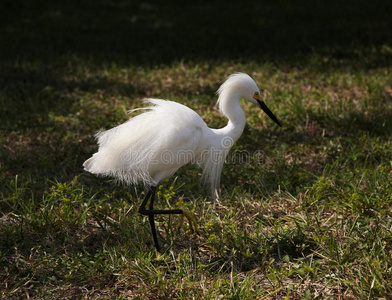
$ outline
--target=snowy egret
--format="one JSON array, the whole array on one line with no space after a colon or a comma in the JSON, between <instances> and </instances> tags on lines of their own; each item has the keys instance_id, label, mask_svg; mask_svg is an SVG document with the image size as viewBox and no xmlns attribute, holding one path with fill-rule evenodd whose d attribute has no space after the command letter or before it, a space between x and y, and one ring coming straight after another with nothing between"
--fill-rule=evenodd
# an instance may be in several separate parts
<instances>
[{"instance_id":1,"label":"snowy egret","mask_svg":"<svg viewBox=\"0 0 392 300\"><path fill-rule=\"evenodd\" d=\"M181 224L184 216L188 218L190 225L194 225L197 231L196 223L193 217L188 211L180 209L170 210L154 210L153 207L157 185L163 180L170 177L181 167L189 163L197 163L202 167L204 180L210 184L212 194L217 198L222 168L226 157L233 144L242 134L246 121L245 115L240 105L241 98L252 102L264 111L277 125L281 126L278 120L262 100L259 89L254 81L249 75L242 73L237 73L230 76L220 87L217 92L219 97L217 103L222 114L228 118L228 124L220 129L211 129L195 111L181 104L168 100L148 99L144 102L152 105L140 109L147 111L132 118L126 122L116 127L106 131L99 131L95 136L98 141L99 151L83 163L85 170L97 175L112 176L127 184L135 184L141 181L147 188L147 193L139 209L140 213L149 217L154 243L159 252L159 247L154 220L154 215L167 214L182 214ZM145 208L149 200L149 209Z\"/></svg>"}]
</instances>

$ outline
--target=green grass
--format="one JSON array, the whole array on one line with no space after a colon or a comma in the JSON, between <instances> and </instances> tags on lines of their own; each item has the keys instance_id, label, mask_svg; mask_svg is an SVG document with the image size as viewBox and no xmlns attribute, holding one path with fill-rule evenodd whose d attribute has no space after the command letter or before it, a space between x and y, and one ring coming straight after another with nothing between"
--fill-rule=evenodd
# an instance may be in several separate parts
<instances>
[{"instance_id":1,"label":"green grass","mask_svg":"<svg viewBox=\"0 0 392 300\"><path fill-rule=\"evenodd\" d=\"M392 75L391 3L387 1L331 1L328 5L309 1L242 2L225 8L225 1L214 1L206 5L198 1L176 6L174 1L139 2L135 1L54 2L46 1L1 1L0 9L0 297L6 299L107 299L390 299L392 295ZM249 121L222 174L221 202L214 206L208 198L208 190L200 183L201 171L194 166L185 167L159 187L157 207L187 208L196 214L201 235L192 234L188 224L178 233L179 217L157 216L158 239L165 250L161 255L155 252L148 221L137 212L145 193L142 187L122 186L107 178L98 178L83 171L82 163L98 149L92 135L100 128L110 128L128 119L127 111L140 106L142 98L150 96L175 100L195 109L211 127L223 127L226 121L215 108L215 91L227 76L238 71L249 73L259 85L269 106L283 124L281 130L250 103L242 103ZM250 154L242 163L233 156L246 152Z\"/></svg>"}]
</instances>

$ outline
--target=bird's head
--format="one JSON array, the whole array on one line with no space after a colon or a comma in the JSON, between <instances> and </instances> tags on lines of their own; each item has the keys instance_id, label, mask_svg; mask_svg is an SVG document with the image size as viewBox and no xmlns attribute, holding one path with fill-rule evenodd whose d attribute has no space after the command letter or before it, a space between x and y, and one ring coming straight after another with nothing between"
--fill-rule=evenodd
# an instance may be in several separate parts
<instances>
[{"instance_id":1,"label":"bird's head","mask_svg":"<svg viewBox=\"0 0 392 300\"><path fill-rule=\"evenodd\" d=\"M269 108L267 106L262 99L259 91L255 91L253 95L252 100L249 100L254 103L266 113L277 125L281 127L281 125L279 121Z\"/></svg>"},{"instance_id":2,"label":"bird's head","mask_svg":"<svg viewBox=\"0 0 392 300\"><path fill-rule=\"evenodd\" d=\"M259 88L253 79L249 75L242 73L237 73L230 76L220 87L217 92L221 98L222 94L228 93L237 96L253 103L263 110L277 125L282 126L276 117L266 105L262 99Z\"/></svg>"}]
</instances>

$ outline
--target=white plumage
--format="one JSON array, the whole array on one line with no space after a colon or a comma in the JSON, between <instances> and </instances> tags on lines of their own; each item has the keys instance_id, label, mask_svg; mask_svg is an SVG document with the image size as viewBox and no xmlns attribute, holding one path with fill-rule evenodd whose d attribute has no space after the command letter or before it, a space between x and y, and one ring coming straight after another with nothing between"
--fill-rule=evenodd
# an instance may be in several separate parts
<instances>
[{"instance_id":1,"label":"white plumage","mask_svg":"<svg viewBox=\"0 0 392 300\"><path fill-rule=\"evenodd\" d=\"M243 98L259 106L279 125L277 120L261 100L259 89L251 77L242 73L238 73L229 77L221 86L217 92L219 96L217 103L222 114L229 119L228 125L220 129L210 129L198 114L186 106L169 100L151 99L145 100L150 106L141 109L145 112L116 127L106 131L99 131L96 136L100 150L83 163L86 170L94 174L114 177L128 184L135 184L142 181L146 186L156 186L163 180L173 175L179 168L188 163L198 163L203 169L203 175L206 181L210 183L211 192L217 196L222 168L226 157L233 144L242 134L246 121L245 115L240 105L240 98Z\"/></svg>"},{"instance_id":2,"label":"white plumage","mask_svg":"<svg viewBox=\"0 0 392 300\"><path fill-rule=\"evenodd\" d=\"M259 90L253 79L245 74L239 73L231 76L220 87L217 92L219 96L217 103L222 114L229 119L228 124L220 129L210 129L197 113L182 104L166 100L154 99L145 100L150 106L141 109L146 111L115 128L105 131L101 131L96 134L99 147L98 152L83 163L86 170L94 174L106 176L112 176L128 184L144 183L148 188L146 195L139 209L140 214L148 216L156 249L160 251L155 225L154 216L165 214L178 214L189 219L191 226L197 231L196 219L187 211L182 209L164 210L157 210L153 208L156 190L156 186L163 180L171 176L181 167L189 163L196 163L203 167L203 178L210 183L212 196L218 198L218 191L222 168L227 155L234 143L242 134L246 121L245 115L239 103L241 97L257 105L280 126L279 122L261 99Z\"/></svg>"}]
</instances>

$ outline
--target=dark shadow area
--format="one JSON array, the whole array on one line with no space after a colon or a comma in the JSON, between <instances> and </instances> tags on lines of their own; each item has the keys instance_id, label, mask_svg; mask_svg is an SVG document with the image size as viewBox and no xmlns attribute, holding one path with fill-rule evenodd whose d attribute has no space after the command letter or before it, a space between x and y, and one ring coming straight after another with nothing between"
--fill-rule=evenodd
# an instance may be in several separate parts
<instances>
[{"instance_id":1,"label":"dark shadow area","mask_svg":"<svg viewBox=\"0 0 392 300\"><path fill-rule=\"evenodd\" d=\"M113 65L152 66L181 61L198 62L205 61L213 63L217 61L247 62L252 61L282 64L302 68L308 66L313 55L319 56L317 67L322 69L339 68L366 69L390 65L392 61L392 1L306 1L244 1L233 3L221 0L207 2L195 1L180 3L173 1L33 1L16 1L6 0L0 2L0 98L1 102L0 118L7 121L1 123L2 128L34 126L47 117L49 111L57 110L68 111L76 98L71 95L72 100L59 99L59 95L70 94L73 90L94 91L103 88L111 93L140 98L143 93L130 83L112 82L106 78L95 77L85 78L82 73ZM52 88L51 99L47 97L46 87Z\"/></svg>"},{"instance_id":2,"label":"dark shadow area","mask_svg":"<svg viewBox=\"0 0 392 300\"><path fill-rule=\"evenodd\" d=\"M284 60L292 62L312 53L316 53L340 60L350 61L360 59L369 67L391 63L391 51L382 51L382 46L392 46L392 1L305 1L252 1L248 0L232 3L223 0L182 2L170 1L39 1L8 1L0 3L1 29L0 62L40 61L45 64L51 64L63 55L74 55L96 62L117 62L125 64L158 64L181 60L233 60L246 61L250 59L266 61L277 61Z\"/></svg>"},{"instance_id":3,"label":"dark shadow area","mask_svg":"<svg viewBox=\"0 0 392 300\"><path fill-rule=\"evenodd\" d=\"M230 4L222 0L185 2L180 5L174 1L32 1L16 1L6 0L0 2L0 96L3 100L0 117L7 120L0 125L4 128L34 126L47 117L49 111L57 110L68 111L75 99L68 101L60 98L53 91L59 91L61 95L70 94L75 90L92 91L102 88L113 94L119 94L139 98L142 93L133 85L97 77L84 78L83 70L92 71L113 64L128 66L155 66L184 60L196 63L203 61L225 61L242 62L255 61L289 65L301 68L309 64L310 57L315 55L323 58L318 60L318 68L343 68L364 69L390 65L392 61L392 1L330 1L326 2L304 1L243 1ZM47 97L46 87L52 88L51 99ZM77 72L78 65L82 68L82 76Z\"/></svg>"}]
</instances>

